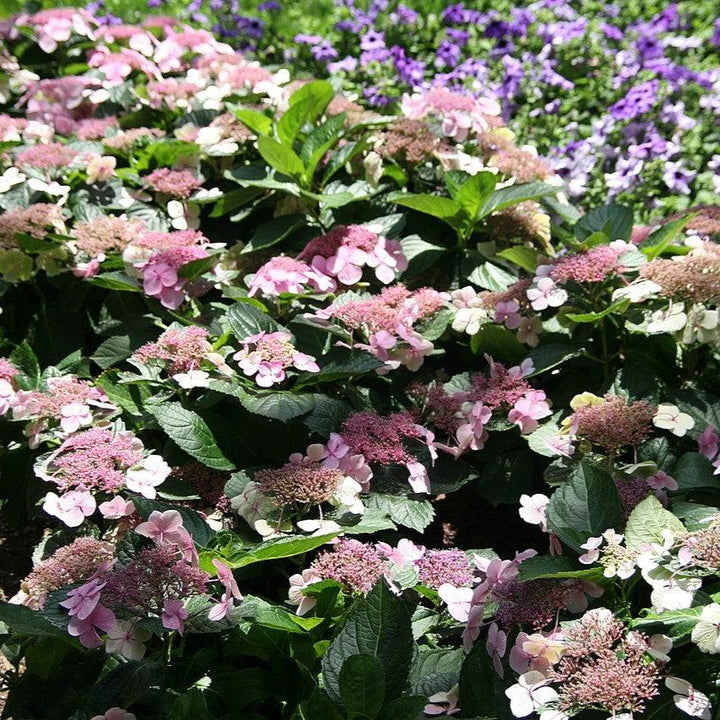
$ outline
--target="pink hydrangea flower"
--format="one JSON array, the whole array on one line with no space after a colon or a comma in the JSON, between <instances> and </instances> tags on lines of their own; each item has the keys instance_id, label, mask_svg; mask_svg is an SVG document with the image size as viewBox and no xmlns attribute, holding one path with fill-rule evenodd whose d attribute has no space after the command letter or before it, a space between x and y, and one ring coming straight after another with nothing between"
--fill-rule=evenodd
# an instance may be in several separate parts
<instances>
[{"instance_id":1,"label":"pink hydrangea flower","mask_svg":"<svg viewBox=\"0 0 720 720\"><path fill-rule=\"evenodd\" d=\"M110 520L116 520L131 516L135 511L135 506L132 501L126 500L122 497L118 495L110 501L103 502L99 505L99 509L104 518Z\"/></svg>"},{"instance_id":2,"label":"pink hydrangea flower","mask_svg":"<svg viewBox=\"0 0 720 720\"><path fill-rule=\"evenodd\" d=\"M677 490L679 486L676 480L662 470L658 470L653 476L647 479L647 484L656 491L668 490L673 491Z\"/></svg>"},{"instance_id":3,"label":"pink hydrangea flower","mask_svg":"<svg viewBox=\"0 0 720 720\"><path fill-rule=\"evenodd\" d=\"M474 596L474 592L472 588L466 587L456 587L450 584L444 583L438 589L438 594L441 600L446 603L449 614L455 619L461 622L467 622L469 618Z\"/></svg>"},{"instance_id":4,"label":"pink hydrangea flower","mask_svg":"<svg viewBox=\"0 0 720 720\"><path fill-rule=\"evenodd\" d=\"M551 307L559 307L567 301L568 296L565 290L557 286L553 280L547 276L538 278L535 282L526 292L527 297L530 302L533 309L537 311L541 311Z\"/></svg>"},{"instance_id":5,"label":"pink hydrangea flower","mask_svg":"<svg viewBox=\"0 0 720 720\"><path fill-rule=\"evenodd\" d=\"M407 268L408 262L402 250L399 242L379 236L363 226L336 226L329 232L312 240L298 257L299 261L310 257L312 267L322 274L337 278L343 285L353 285L361 280L364 266L373 268L376 278L384 284L391 284L398 274Z\"/></svg>"},{"instance_id":6,"label":"pink hydrangea flower","mask_svg":"<svg viewBox=\"0 0 720 720\"><path fill-rule=\"evenodd\" d=\"M62 407L60 423L62 430L67 433L75 432L81 427L91 425L93 421L91 410L87 405L77 402L72 402Z\"/></svg>"},{"instance_id":7,"label":"pink hydrangea flower","mask_svg":"<svg viewBox=\"0 0 720 720\"><path fill-rule=\"evenodd\" d=\"M261 387L268 388L283 381L286 376L286 370L292 368L299 371L312 372L319 372L319 367L314 358L307 354L297 351L291 341L293 337L289 334L281 332L269 333L264 331L239 341L244 348L233 355L246 376L254 376L256 383Z\"/></svg>"},{"instance_id":8,"label":"pink hydrangea flower","mask_svg":"<svg viewBox=\"0 0 720 720\"><path fill-rule=\"evenodd\" d=\"M230 614L234 606L234 599L241 600L242 596L230 568L220 561L213 559L212 562L216 569L218 574L218 578L225 588L221 598L208 613L208 618L212 621L218 621L222 619L229 619Z\"/></svg>"},{"instance_id":9,"label":"pink hydrangea flower","mask_svg":"<svg viewBox=\"0 0 720 720\"><path fill-rule=\"evenodd\" d=\"M497 674L500 678L504 678L504 669L502 665L502 659L506 653L507 645L507 634L501 630L498 624L493 621L489 628L486 644L486 649L489 655L492 659L493 666Z\"/></svg>"},{"instance_id":10,"label":"pink hydrangea flower","mask_svg":"<svg viewBox=\"0 0 720 720\"><path fill-rule=\"evenodd\" d=\"M469 448L473 450L483 449L485 440L488 438L488 434L484 427L490 420L492 416L492 410L480 401L473 403L466 415L466 422L460 425L456 431L456 436L458 443L457 454L460 454Z\"/></svg>"},{"instance_id":11,"label":"pink hydrangea flower","mask_svg":"<svg viewBox=\"0 0 720 720\"><path fill-rule=\"evenodd\" d=\"M513 330L517 329L521 325L522 318L519 312L520 306L516 300L498 302L495 308L495 322L504 324L508 329Z\"/></svg>"},{"instance_id":12,"label":"pink hydrangea flower","mask_svg":"<svg viewBox=\"0 0 720 720\"><path fill-rule=\"evenodd\" d=\"M297 606L296 614L302 616L306 614L316 605L317 598L303 594L303 590L310 585L321 581L323 579L313 570L309 568L303 570L301 574L295 574L289 577L289 582L288 599L291 604Z\"/></svg>"},{"instance_id":13,"label":"pink hydrangea flower","mask_svg":"<svg viewBox=\"0 0 720 720\"><path fill-rule=\"evenodd\" d=\"M68 610L68 614L72 617L76 616L80 620L84 620L91 616L99 602L101 592L106 583L94 575L89 580L79 587L69 591L64 601L60 602L60 606Z\"/></svg>"},{"instance_id":14,"label":"pink hydrangea flower","mask_svg":"<svg viewBox=\"0 0 720 720\"><path fill-rule=\"evenodd\" d=\"M711 461L714 460L717 455L720 444L720 437L714 427L708 425L698 438L698 444L699 452Z\"/></svg>"},{"instance_id":15,"label":"pink hydrangea flower","mask_svg":"<svg viewBox=\"0 0 720 720\"><path fill-rule=\"evenodd\" d=\"M147 521L139 524L135 529L135 533L149 538L159 545L169 544L180 545L184 544L186 540L187 531L183 526L183 519L180 513L176 510L161 511L152 511Z\"/></svg>"},{"instance_id":16,"label":"pink hydrangea flower","mask_svg":"<svg viewBox=\"0 0 720 720\"><path fill-rule=\"evenodd\" d=\"M521 507L518 512L520 516L526 523L538 525L546 533L547 527L546 513L550 500L545 494L535 494L531 496L524 494L520 496Z\"/></svg>"},{"instance_id":17,"label":"pink hydrangea flower","mask_svg":"<svg viewBox=\"0 0 720 720\"><path fill-rule=\"evenodd\" d=\"M531 390L515 402L514 406L510 411L508 415L508 420L513 423L519 426L522 433L525 434L535 431L539 425L537 421L552 414L544 392L540 390Z\"/></svg>"},{"instance_id":18,"label":"pink hydrangea flower","mask_svg":"<svg viewBox=\"0 0 720 720\"><path fill-rule=\"evenodd\" d=\"M147 457L137 466L128 470L126 474L125 483L127 489L137 493L149 499L153 499L157 496L156 487L163 483L170 473L172 468L158 455L151 455Z\"/></svg>"},{"instance_id":19,"label":"pink hydrangea flower","mask_svg":"<svg viewBox=\"0 0 720 720\"><path fill-rule=\"evenodd\" d=\"M333 279L302 261L283 256L276 256L260 267L250 281L248 295L252 297L259 292L268 297L276 297L283 293L300 294L306 293L308 289L320 293L333 292L336 288L336 284Z\"/></svg>"},{"instance_id":20,"label":"pink hydrangea flower","mask_svg":"<svg viewBox=\"0 0 720 720\"><path fill-rule=\"evenodd\" d=\"M107 631L106 652L109 654L115 653L120 655L128 660L133 660L138 661L142 659L145 653L146 647L144 643L151 638L151 632L137 627L135 620L116 620L115 624Z\"/></svg>"},{"instance_id":21,"label":"pink hydrangea flower","mask_svg":"<svg viewBox=\"0 0 720 720\"><path fill-rule=\"evenodd\" d=\"M184 627L184 622L189 616L188 611L184 608L182 600L176 599L169 599L164 602L161 621L164 628L172 630L177 630L182 636Z\"/></svg>"},{"instance_id":22,"label":"pink hydrangea flower","mask_svg":"<svg viewBox=\"0 0 720 720\"><path fill-rule=\"evenodd\" d=\"M97 648L103 643L97 631L106 632L112 628L116 621L116 617L112 611L99 604L98 604L90 614L85 618L81 619L77 616L72 616L68 624L68 632L72 637L77 637L83 646L89 648Z\"/></svg>"},{"instance_id":23,"label":"pink hydrangea flower","mask_svg":"<svg viewBox=\"0 0 720 720\"><path fill-rule=\"evenodd\" d=\"M89 491L73 490L59 496L51 491L46 496L43 505L44 511L60 520L69 527L77 527L82 524L85 518L91 516L95 511L97 506L95 498Z\"/></svg>"}]
</instances>

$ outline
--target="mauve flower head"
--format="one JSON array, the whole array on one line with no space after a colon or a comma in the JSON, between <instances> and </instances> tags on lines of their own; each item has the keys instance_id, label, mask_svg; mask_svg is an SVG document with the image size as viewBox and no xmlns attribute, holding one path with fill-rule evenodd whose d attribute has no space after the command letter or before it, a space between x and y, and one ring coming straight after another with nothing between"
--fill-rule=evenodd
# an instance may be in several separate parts
<instances>
[{"instance_id":1,"label":"mauve flower head","mask_svg":"<svg viewBox=\"0 0 720 720\"><path fill-rule=\"evenodd\" d=\"M603 608L586 612L580 622L567 630L563 657L549 672L548 678L557 686L559 697L558 705L561 710L576 712L586 707L600 707L614 714L621 712L643 712L646 701L659 694L659 685L661 678L661 663L651 659L649 637L637 631L627 632L622 622L613 616L610 610Z\"/></svg>"},{"instance_id":2,"label":"mauve flower head","mask_svg":"<svg viewBox=\"0 0 720 720\"><path fill-rule=\"evenodd\" d=\"M60 448L44 458L36 465L35 472L41 479L54 482L65 492L72 490L97 490L113 493L122 487L125 482L127 471L143 460L143 444L129 431L114 432L111 428L94 428L89 430L74 434L64 441Z\"/></svg>"},{"instance_id":3,"label":"mauve flower head","mask_svg":"<svg viewBox=\"0 0 720 720\"><path fill-rule=\"evenodd\" d=\"M455 587L469 587L473 585L475 578L473 568L466 554L459 549L450 549L446 550L428 550L414 562L419 572L419 578L422 583L436 589L446 583Z\"/></svg>"},{"instance_id":4,"label":"mauve flower head","mask_svg":"<svg viewBox=\"0 0 720 720\"><path fill-rule=\"evenodd\" d=\"M583 405L577 408L572 418L572 428L576 434L603 448L610 453L617 453L621 448L637 446L647 438L651 431L651 423L656 409L647 402L642 400L630 402L623 397L607 395L602 402Z\"/></svg>"},{"instance_id":5,"label":"mauve flower head","mask_svg":"<svg viewBox=\"0 0 720 720\"><path fill-rule=\"evenodd\" d=\"M321 466L315 463L300 463L290 461L280 468L260 470L255 473L254 479L264 494L271 496L275 504L281 507L289 505L319 505L330 500L338 490L344 478L344 474L340 470Z\"/></svg>"},{"instance_id":6,"label":"mauve flower head","mask_svg":"<svg viewBox=\"0 0 720 720\"><path fill-rule=\"evenodd\" d=\"M178 270L184 265L192 261L208 257L208 253L202 246L190 246L173 248L151 255L150 259L139 268L143 281L143 289L148 296L157 298L164 307L171 309L177 309L186 300L186 294L183 290L188 281L178 275Z\"/></svg>"},{"instance_id":7,"label":"mauve flower head","mask_svg":"<svg viewBox=\"0 0 720 720\"><path fill-rule=\"evenodd\" d=\"M313 268L320 273L335 278L345 285L353 285L362 279L362 267L373 267L376 278L385 284L391 283L399 273L407 268L407 260L402 252L399 242L382 237L359 225L335 227L328 233L311 240L298 257L298 260L310 259Z\"/></svg>"},{"instance_id":8,"label":"mauve flower head","mask_svg":"<svg viewBox=\"0 0 720 720\"><path fill-rule=\"evenodd\" d=\"M280 255L270 260L257 270L250 281L248 295L252 297L259 292L268 297L276 297L284 293L303 294L310 290L318 293L333 292L336 288L335 280L324 273L302 261Z\"/></svg>"},{"instance_id":9,"label":"mauve flower head","mask_svg":"<svg viewBox=\"0 0 720 720\"><path fill-rule=\"evenodd\" d=\"M319 367L314 358L307 354L297 351L292 342L292 336L288 333L279 332L269 333L263 331L257 334L241 340L242 349L233 355L233 359L237 361L246 376L254 378L256 383L261 387L269 387L284 381L286 377L286 370L291 368L297 371L306 372L319 372Z\"/></svg>"},{"instance_id":10,"label":"mauve flower head","mask_svg":"<svg viewBox=\"0 0 720 720\"><path fill-rule=\"evenodd\" d=\"M112 545L91 537L81 536L68 545L60 547L49 557L39 563L21 584L28 596L22 603L36 609L44 605L48 593L68 585L87 581L103 565L110 562L114 556Z\"/></svg>"},{"instance_id":11,"label":"mauve flower head","mask_svg":"<svg viewBox=\"0 0 720 720\"><path fill-rule=\"evenodd\" d=\"M334 546L332 550L322 552L312 563L310 567L314 575L339 582L348 592L367 594L386 572L386 563L373 545L352 539L341 539Z\"/></svg>"}]
</instances>

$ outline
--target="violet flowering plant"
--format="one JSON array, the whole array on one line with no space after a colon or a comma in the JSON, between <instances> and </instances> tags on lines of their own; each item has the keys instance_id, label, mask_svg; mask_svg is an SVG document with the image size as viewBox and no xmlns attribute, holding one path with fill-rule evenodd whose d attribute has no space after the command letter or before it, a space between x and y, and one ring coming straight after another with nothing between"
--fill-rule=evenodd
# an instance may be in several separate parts
<instances>
[{"instance_id":1,"label":"violet flowering plant","mask_svg":"<svg viewBox=\"0 0 720 720\"><path fill-rule=\"evenodd\" d=\"M720 389L717 385L717 208L705 206L653 220L618 202L577 209L569 201L576 170L566 172L523 143L534 136L505 121L509 99L484 78L473 93L418 81L380 115L322 80L297 80L289 58L273 68L238 53L221 37L172 17L150 16L137 24L102 23L86 12L65 9L18 17L2 25L0 201L0 345L0 515L9 528L26 527L37 548L17 548L18 569L0 606L8 716L43 719L225 718L541 717L711 717L718 703ZM528 36L535 22L547 23L542 40L573 35L545 65L559 75L568 44L593 32L572 16L557 21L558 4L513 13L513 28L460 6L444 7L434 20L447 36L438 63L452 63L465 26L490 27L492 42ZM401 29L423 21L410 7L376 3L357 20L367 67L380 65L390 37L370 27L387 10ZM651 112L656 79L642 77L614 113ZM664 38L678 22L670 10L654 23ZM318 41L317 56L333 54Z\"/></svg>"}]
</instances>

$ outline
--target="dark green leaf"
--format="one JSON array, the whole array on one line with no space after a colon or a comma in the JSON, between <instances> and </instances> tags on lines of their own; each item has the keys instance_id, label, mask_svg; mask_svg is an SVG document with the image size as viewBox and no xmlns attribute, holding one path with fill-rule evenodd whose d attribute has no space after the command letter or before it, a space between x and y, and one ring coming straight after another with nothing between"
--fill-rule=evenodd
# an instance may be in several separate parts
<instances>
[{"instance_id":1,"label":"dark green leaf","mask_svg":"<svg viewBox=\"0 0 720 720\"><path fill-rule=\"evenodd\" d=\"M578 552L582 551L580 545L586 542L588 537L600 535L605 529L621 527L621 505L619 496L612 478L607 472L587 463L581 463L573 472L568 480L556 490L552 497L547 510L548 528L564 542Z\"/></svg>"},{"instance_id":2,"label":"dark green leaf","mask_svg":"<svg viewBox=\"0 0 720 720\"><path fill-rule=\"evenodd\" d=\"M608 236L611 241L621 239L626 241L630 239L633 225L633 213L631 209L617 204L609 204L592 210L578 220L574 228L575 235L581 242L594 233L601 232Z\"/></svg>"},{"instance_id":3,"label":"dark green leaf","mask_svg":"<svg viewBox=\"0 0 720 720\"><path fill-rule=\"evenodd\" d=\"M336 703L341 704L339 679L342 666L349 657L360 654L368 654L378 659L384 669L387 698L398 697L406 684L414 647L409 613L402 599L394 595L381 579L366 597L359 599L349 612L344 624L330 645L322 660L323 678L327 692Z\"/></svg>"},{"instance_id":4,"label":"dark green leaf","mask_svg":"<svg viewBox=\"0 0 720 720\"><path fill-rule=\"evenodd\" d=\"M209 467L220 470L233 470L234 466L223 454L218 447L206 422L197 414L184 408L178 403L165 402L154 407L152 411L160 426L179 447L191 456Z\"/></svg>"},{"instance_id":5,"label":"dark green leaf","mask_svg":"<svg viewBox=\"0 0 720 720\"><path fill-rule=\"evenodd\" d=\"M344 662L341 668L338 681L338 688L342 703L346 710L351 713L359 713L372 719L376 718L382 707L385 695L384 667L376 657L366 654L359 654L348 657Z\"/></svg>"}]
</instances>

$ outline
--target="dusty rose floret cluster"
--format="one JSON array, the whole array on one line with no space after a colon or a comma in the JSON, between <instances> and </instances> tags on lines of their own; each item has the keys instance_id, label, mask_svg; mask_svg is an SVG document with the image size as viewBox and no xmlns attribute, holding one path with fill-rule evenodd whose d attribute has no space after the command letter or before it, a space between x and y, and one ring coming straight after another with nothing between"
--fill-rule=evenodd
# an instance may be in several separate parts
<instances>
[{"instance_id":1,"label":"dusty rose floret cluster","mask_svg":"<svg viewBox=\"0 0 720 720\"><path fill-rule=\"evenodd\" d=\"M386 568L386 563L376 548L372 545L352 539L342 539L336 543L332 550L323 552L313 561L310 567L313 573L324 579L337 580L347 591L367 594L383 575Z\"/></svg>"}]
</instances>

